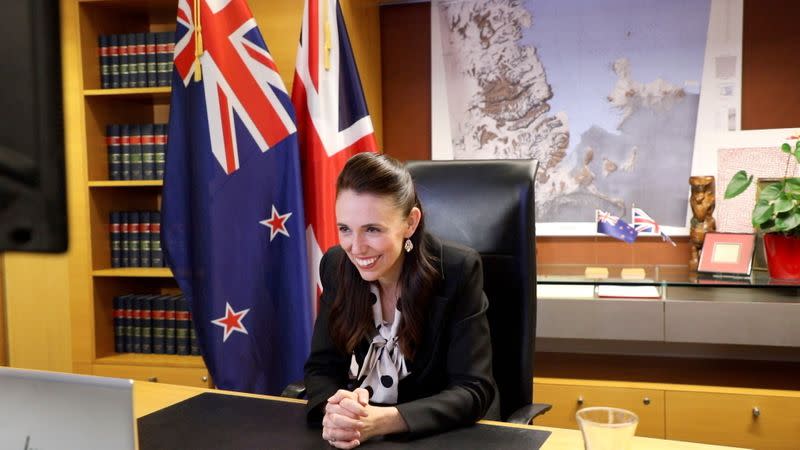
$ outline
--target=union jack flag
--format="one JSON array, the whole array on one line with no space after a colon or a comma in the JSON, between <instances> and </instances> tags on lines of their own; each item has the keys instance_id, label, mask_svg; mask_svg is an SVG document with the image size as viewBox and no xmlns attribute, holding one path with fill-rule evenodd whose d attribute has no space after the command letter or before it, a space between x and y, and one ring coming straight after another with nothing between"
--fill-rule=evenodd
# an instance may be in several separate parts
<instances>
[{"instance_id":1,"label":"union jack flag","mask_svg":"<svg viewBox=\"0 0 800 450\"><path fill-rule=\"evenodd\" d=\"M634 228L639 232L660 233L660 226L648 215L644 211L639 208L633 207L632 210L632 216Z\"/></svg>"},{"instance_id":2,"label":"union jack flag","mask_svg":"<svg viewBox=\"0 0 800 450\"><path fill-rule=\"evenodd\" d=\"M339 241L335 218L335 189L336 179L348 158L357 152L377 152L377 145L349 38L338 0L306 0L292 92L292 101L296 110L303 174L307 225L306 229L313 291L322 291L318 270L323 253ZM310 301L316 311L316 294Z\"/></svg>"},{"instance_id":3,"label":"union jack flag","mask_svg":"<svg viewBox=\"0 0 800 450\"><path fill-rule=\"evenodd\" d=\"M165 257L184 295L189 299L204 360L217 388L277 395L289 383L303 377L303 365L310 347L311 317L300 162L293 107L253 16L244 0L179 0L163 200L162 238Z\"/></svg>"},{"instance_id":4,"label":"union jack flag","mask_svg":"<svg viewBox=\"0 0 800 450\"><path fill-rule=\"evenodd\" d=\"M658 223L641 209L633 206L632 211L632 219L633 225L637 232L642 233L654 233L659 234L662 238L662 240L670 243L674 246L677 246L672 239L665 233L661 229Z\"/></svg>"}]
</instances>

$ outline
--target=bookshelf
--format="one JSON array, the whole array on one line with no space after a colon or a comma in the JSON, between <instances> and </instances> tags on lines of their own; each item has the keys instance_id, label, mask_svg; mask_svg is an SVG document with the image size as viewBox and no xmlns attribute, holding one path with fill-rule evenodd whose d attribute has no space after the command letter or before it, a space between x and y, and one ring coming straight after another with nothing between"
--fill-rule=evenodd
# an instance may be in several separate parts
<instances>
[{"instance_id":1,"label":"bookshelf","mask_svg":"<svg viewBox=\"0 0 800 450\"><path fill-rule=\"evenodd\" d=\"M170 87L102 89L98 54L98 35L134 32L159 32L174 29L177 0L59 0L61 12L62 63L70 248L66 256L54 258L5 256L11 296L26 299L14 306L9 317L9 333L14 335L9 360L30 367L194 385L208 386L210 382L201 358L194 356L119 354L114 352L111 303L114 296L126 293L176 293L178 288L168 268L111 268L108 223L110 210L154 210L160 207L162 182L149 180L119 181L109 179L104 125L111 123L166 123L169 115ZM367 100L379 140L381 135L381 91L378 0L350 0L341 3L358 61ZM287 88L291 88L303 2L260 2L249 0L249 5L264 35ZM37 283L41 276L30 273L47 273L49 282ZM38 332L43 317L49 333Z\"/></svg>"},{"instance_id":2,"label":"bookshelf","mask_svg":"<svg viewBox=\"0 0 800 450\"><path fill-rule=\"evenodd\" d=\"M113 34L170 31L174 28L177 0L61 0L62 24L64 72L64 95L69 183L71 246L69 260L72 357L75 372L204 387L213 386L201 356L163 354L119 353L115 351L114 323L112 303L115 296L127 294L147 294L170 295L180 292L169 268L111 267L110 211L160 211L162 180L110 180L105 125L129 123L167 123L169 113L170 87L101 88L98 36Z\"/></svg>"}]
</instances>

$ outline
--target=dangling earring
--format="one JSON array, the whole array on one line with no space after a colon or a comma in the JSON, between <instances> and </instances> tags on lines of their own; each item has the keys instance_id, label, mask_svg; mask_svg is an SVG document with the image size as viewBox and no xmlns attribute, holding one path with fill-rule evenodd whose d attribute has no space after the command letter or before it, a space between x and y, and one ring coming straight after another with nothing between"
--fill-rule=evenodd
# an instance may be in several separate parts
<instances>
[{"instance_id":1,"label":"dangling earring","mask_svg":"<svg viewBox=\"0 0 800 450\"><path fill-rule=\"evenodd\" d=\"M404 250L408 253L412 251L414 247L414 245L410 239L411 238L407 238L404 244Z\"/></svg>"}]
</instances>

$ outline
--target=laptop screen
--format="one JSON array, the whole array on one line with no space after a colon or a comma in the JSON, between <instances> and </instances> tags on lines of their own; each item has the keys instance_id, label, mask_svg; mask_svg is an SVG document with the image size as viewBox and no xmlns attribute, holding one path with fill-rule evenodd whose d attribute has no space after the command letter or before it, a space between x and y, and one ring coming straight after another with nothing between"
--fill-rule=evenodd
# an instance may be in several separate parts
<instances>
[{"instance_id":1,"label":"laptop screen","mask_svg":"<svg viewBox=\"0 0 800 450\"><path fill-rule=\"evenodd\" d=\"M92 449L116 449L133 450L135 441L132 396L133 380L0 367L0 449L19 450Z\"/></svg>"}]
</instances>

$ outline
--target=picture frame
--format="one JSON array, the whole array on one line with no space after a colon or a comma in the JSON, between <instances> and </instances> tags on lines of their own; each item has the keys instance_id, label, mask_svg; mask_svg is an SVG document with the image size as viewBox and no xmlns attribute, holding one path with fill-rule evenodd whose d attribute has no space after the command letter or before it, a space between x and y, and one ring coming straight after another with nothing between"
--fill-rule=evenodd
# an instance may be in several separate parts
<instances>
[{"instance_id":1,"label":"picture frame","mask_svg":"<svg viewBox=\"0 0 800 450\"><path fill-rule=\"evenodd\" d=\"M731 276L751 276L756 235L752 233L730 233L708 232L705 236L697 272Z\"/></svg>"}]
</instances>

